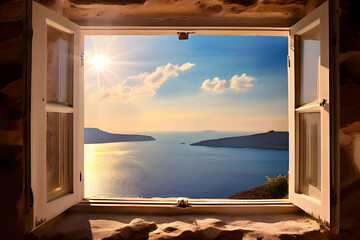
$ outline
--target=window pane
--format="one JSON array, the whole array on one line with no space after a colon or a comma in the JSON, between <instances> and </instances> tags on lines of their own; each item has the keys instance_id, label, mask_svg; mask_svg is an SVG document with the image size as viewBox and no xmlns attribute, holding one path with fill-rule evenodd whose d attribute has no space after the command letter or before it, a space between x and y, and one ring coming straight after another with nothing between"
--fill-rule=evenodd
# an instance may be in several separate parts
<instances>
[{"instance_id":1,"label":"window pane","mask_svg":"<svg viewBox=\"0 0 360 240\"><path fill-rule=\"evenodd\" d=\"M300 116L300 124L299 128L300 132L300 140L299 144L300 156L300 192L315 197L320 197L319 192L321 189L321 172L320 149L320 113L301 113Z\"/></svg>"},{"instance_id":2,"label":"window pane","mask_svg":"<svg viewBox=\"0 0 360 240\"><path fill-rule=\"evenodd\" d=\"M319 27L316 27L311 30L300 36L300 106L311 102L318 98L318 78L320 62L320 38Z\"/></svg>"},{"instance_id":3,"label":"window pane","mask_svg":"<svg viewBox=\"0 0 360 240\"><path fill-rule=\"evenodd\" d=\"M73 88L72 90L73 80L73 34L71 34L61 31L50 26L48 26L47 29L47 102L64 103L62 104L72 105L72 96Z\"/></svg>"},{"instance_id":4,"label":"window pane","mask_svg":"<svg viewBox=\"0 0 360 240\"><path fill-rule=\"evenodd\" d=\"M46 159L47 175L47 185L48 201L50 201L66 194L72 192L73 181L72 180L73 151L72 147L73 125L73 114L59 113L47 113Z\"/></svg>"}]
</instances>

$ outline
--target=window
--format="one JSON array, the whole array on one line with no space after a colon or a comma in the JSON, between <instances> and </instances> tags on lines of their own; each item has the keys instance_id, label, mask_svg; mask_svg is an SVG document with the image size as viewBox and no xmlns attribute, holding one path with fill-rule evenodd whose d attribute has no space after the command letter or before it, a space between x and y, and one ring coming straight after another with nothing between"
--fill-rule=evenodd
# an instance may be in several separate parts
<instances>
[{"instance_id":1,"label":"window","mask_svg":"<svg viewBox=\"0 0 360 240\"><path fill-rule=\"evenodd\" d=\"M33 6L33 25L34 33L33 44L32 77L31 158L31 182L34 198L34 228L54 217L83 199L84 194L82 149L83 143L83 79L81 59L83 39L81 34L117 34L116 30L89 28L81 30L79 26L57 15L34 1ZM291 28L289 33L288 29L233 29L198 28L186 29L197 34L219 34L260 35L285 35L289 36L289 109L289 176L289 202L320 219L326 223L330 223L330 186L329 135L329 85L328 7L326 2ZM57 53L55 59L59 61L56 65L55 78L47 79L51 74L47 70L47 46L52 35L58 36ZM176 34L180 29L174 28L165 30L153 28L145 30L147 34ZM129 34L140 29L123 29L122 34ZM50 150L54 161L47 161ZM224 204L224 202L211 202L215 204ZM51 139L46 133L52 132Z\"/></svg>"},{"instance_id":2,"label":"window","mask_svg":"<svg viewBox=\"0 0 360 240\"><path fill-rule=\"evenodd\" d=\"M280 199L287 198L287 178L283 177L277 191L255 191L269 185L266 177L275 178L280 175L287 176L288 170L287 70L288 40L286 36L195 35L191 35L188 41L179 41L177 35L85 35L85 106L84 122L85 148L84 160L85 164L85 197L91 199L118 198L172 198L183 197L191 199L239 199L243 198L264 199ZM239 193L257 187L252 194Z\"/></svg>"}]
</instances>

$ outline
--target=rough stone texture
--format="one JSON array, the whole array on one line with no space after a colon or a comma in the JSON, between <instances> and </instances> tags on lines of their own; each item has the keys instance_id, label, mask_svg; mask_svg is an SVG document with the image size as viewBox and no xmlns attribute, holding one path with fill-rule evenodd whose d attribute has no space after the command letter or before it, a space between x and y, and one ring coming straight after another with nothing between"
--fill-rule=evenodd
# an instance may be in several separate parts
<instances>
[{"instance_id":1,"label":"rough stone texture","mask_svg":"<svg viewBox=\"0 0 360 240\"><path fill-rule=\"evenodd\" d=\"M345 53L351 51L360 51L360 20L359 16L360 6L360 1L356 0L341 0L340 3L341 12L340 19L340 52Z\"/></svg>"},{"instance_id":2,"label":"rough stone texture","mask_svg":"<svg viewBox=\"0 0 360 240\"><path fill-rule=\"evenodd\" d=\"M247 7L250 6L255 5L253 4L257 3L258 0L221 0L225 3L232 4L237 4L242 5Z\"/></svg>"},{"instance_id":3,"label":"rough stone texture","mask_svg":"<svg viewBox=\"0 0 360 240\"><path fill-rule=\"evenodd\" d=\"M168 216L138 216L111 214L69 212L59 218L51 221L42 226L34 232L36 239L102 239L106 240L119 239L190 239L194 240L201 239L205 240L216 239L230 240L235 239L278 239L306 239L313 240L322 238L323 234L318 223L304 215L298 214L266 215L268 214L237 216L178 216L174 217Z\"/></svg>"},{"instance_id":4,"label":"rough stone texture","mask_svg":"<svg viewBox=\"0 0 360 240\"><path fill-rule=\"evenodd\" d=\"M70 4L68 0L34 0L37 2L51 9L57 13L67 18L68 18L70 6Z\"/></svg>"},{"instance_id":5,"label":"rough stone texture","mask_svg":"<svg viewBox=\"0 0 360 240\"><path fill-rule=\"evenodd\" d=\"M202 11L203 14L208 16L216 14L222 11L223 9L222 5L216 5L208 6L204 3L203 3L199 5L199 8L203 10Z\"/></svg>"},{"instance_id":6,"label":"rough stone texture","mask_svg":"<svg viewBox=\"0 0 360 240\"><path fill-rule=\"evenodd\" d=\"M340 210L341 216L341 229L347 231L355 226L360 224L360 176L359 172L360 166L360 122L355 122L348 126L341 129L340 139L341 155L341 196L340 194L341 204Z\"/></svg>"},{"instance_id":7,"label":"rough stone texture","mask_svg":"<svg viewBox=\"0 0 360 240\"><path fill-rule=\"evenodd\" d=\"M0 4L0 109L0 187L6 197L1 198L1 214L0 223L1 239L22 239L25 230L24 223L24 154L23 147L25 135L24 126L30 123L24 123L24 108L25 86L23 70L23 61L25 57L25 0L2 0ZM39 0L39 2L51 8L64 16L68 14L70 18L84 25L162 25L169 26L173 25L222 26L248 26L257 25L288 26L292 24L323 2L324 0L311 0L304 6L304 0L294 2L285 0L260 0L255 4L247 7L243 5L234 3L222 3L216 0L204 1L208 6L221 5L224 10L211 16L204 16L198 5L199 0L180 1L150 0L143 4L131 4L127 6L118 5L88 4L71 4L71 10L66 10L70 3L66 0ZM359 165L358 158L360 148L359 144L358 123L360 119L358 115L359 76L355 73L359 71L360 37L359 0L340 0L341 12L340 26L341 92L340 96L341 126L340 142L341 146L341 216L340 220L342 231L339 235L335 236L326 231L321 232L323 239L359 239L360 232L359 215ZM78 225L64 221L50 228L52 239L63 239L71 233L70 239L99 239L110 236L123 224L128 224L133 218L125 220L98 219L83 218ZM246 233L243 239L281 239L302 238L292 233L282 233L278 236L269 236L255 231ZM164 232L176 232L175 226L165 228ZM318 234L316 229L313 234L309 229L309 235ZM243 230L247 227L243 219ZM162 227L157 221L158 229ZM284 224L278 218L277 222Z\"/></svg>"},{"instance_id":8,"label":"rough stone texture","mask_svg":"<svg viewBox=\"0 0 360 240\"><path fill-rule=\"evenodd\" d=\"M0 2L0 187L1 191L0 208L1 213L0 222L0 239L20 239L24 236L25 228L24 173L24 120L25 108L24 104L25 100L24 57L24 51L26 44L25 32L26 26L26 0L4 0Z\"/></svg>"},{"instance_id":9,"label":"rough stone texture","mask_svg":"<svg viewBox=\"0 0 360 240\"><path fill-rule=\"evenodd\" d=\"M360 42L360 19L358 14L360 10L360 2L356 0L340 0L340 6L341 10L340 21L340 91L340 139L339 137L341 155L340 158L340 170L341 174L340 179L341 184L340 201L340 225L341 231L348 233L346 237L356 236L360 232L355 228L360 226L360 133Z\"/></svg>"},{"instance_id":10,"label":"rough stone texture","mask_svg":"<svg viewBox=\"0 0 360 240\"><path fill-rule=\"evenodd\" d=\"M149 237L149 233L157 229L157 226L155 222L149 222L139 218L135 218L128 224L127 225L115 230L115 234L114 232L110 237L106 237L102 239L106 240L127 239L132 239L137 240L148 239Z\"/></svg>"},{"instance_id":11,"label":"rough stone texture","mask_svg":"<svg viewBox=\"0 0 360 240\"><path fill-rule=\"evenodd\" d=\"M127 0L70 0L71 4L71 8L69 14L70 19L82 25L107 25L130 26L248 26L290 26L326 0L322 0L249 0L188 0L184 1L166 0L137 0L133 1Z\"/></svg>"},{"instance_id":12,"label":"rough stone texture","mask_svg":"<svg viewBox=\"0 0 360 240\"><path fill-rule=\"evenodd\" d=\"M301 4L306 5L308 2L308 0L297 0L299 1L295 0L264 0L263 3L266 4L270 4L272 3L281 5L292 4L296 3L297 4Z\"/></svg>"},{"instance_id":13,"label":"rough stone texture","mask_svg":"<svg viewBox=\"0 0 360 240\"><path fill-rule=\"evenodd\" d=\"M104 4L124 5L137 4L144 4L144 3L149 0L68 0L72 3L79 4L95 4L93 3Z\"/></svg>"}]
</instances>

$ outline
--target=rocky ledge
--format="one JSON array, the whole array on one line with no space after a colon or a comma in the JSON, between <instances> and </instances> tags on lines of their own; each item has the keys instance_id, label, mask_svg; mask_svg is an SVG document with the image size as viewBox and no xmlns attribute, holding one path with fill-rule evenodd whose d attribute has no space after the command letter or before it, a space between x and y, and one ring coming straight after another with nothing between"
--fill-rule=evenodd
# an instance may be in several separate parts
<instances>
[{"instance_id":1,"label":"rocky ledge","mask_svg":"<svg viewBox=\"0 0 360 240\"><path fill-rule=\"evenodd\" d=\"M234 239L253 240L257 239L268 240L299 239L306 240L325 239L336 239L331 237L329 232L321 228L319 224L310 218L305 214L263 214L232 216L206 215L199 216L191 215L169 216L148 216L144 215L140 216L115 214L76 212L67 212L61 217L53 220L43 225L34 232L33 239L83 239L112 240L119 239L123 240L128 239L134 240L149 239L186 240L184 239L199 240L222 239L230 240Z\"/></svg>"},{"instance_id":2,"label":"rocky ledge","mask_svg":"<svg viewBox=\"0 0 360 240\"><path fill-rule=\"evenodd\" d=\"M254 231L249 228L227 224L219 219L213 218L202 219L192 223L179 221L175 221L167 223L158 224L154 222L150 222L140 218L134 219L128 224L116 230L110 237L101 238L105 240L130 239L177 239L208 240L212 239L216 240L221 239L225 240L236 239L274 239L287 239L298 238L300 235L297 228L294 225L292 229L288 229L289 233L280 233L276 235L268 234L264 232L262 233ZM311 229L306 229L301 235L302 239L314 239L321 238L321 234L318 228ZM291 234L290 231L294 231Z\"/></svg>"}]
</instances>

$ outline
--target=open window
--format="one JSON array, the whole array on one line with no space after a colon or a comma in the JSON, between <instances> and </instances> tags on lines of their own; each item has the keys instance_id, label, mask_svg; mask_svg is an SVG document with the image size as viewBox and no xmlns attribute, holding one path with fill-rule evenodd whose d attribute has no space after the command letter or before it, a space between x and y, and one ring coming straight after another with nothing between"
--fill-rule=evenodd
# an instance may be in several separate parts
<instances>
[{"instance_id":1,"label":"open window","mask_svg":"<svg viewBox=\"0 0 360 240\"><path fill-rule=\"evenodd\" d=\"M34 2L33 7L33 39L31 124L31 180L34 202L34 228L58 215L84 198L83 168L84 164L83 149L83 87L84 89L82 58L83 36L79 26L48 9ZM330 219L330 160L329 145L330 141L329 128L329 50L328 2L326 2L291 28L289 35L289 70L288 74L289 88L288 94L289 134L289 201L295 205L329 225ZM228 34L235 29L199 29L199 34ZM244 28L242 34L247 35L276 34L276 30L262 29L258 32ZM161 28L148 30L147 34L175 34L178 30L174 28L170 31ZM129 34L134 29L123 30ZM105 29L110 35L112 30ZM91 30L86 31L91 34Z\"/></svg>"},{"instance_id":2,"label":"open window","mask_svg":"<svg viewBox=\"0 0 360 240\"><path fill-rule=\"evenodd\" d=\"M290 174L289 183L289 196L291 202L328 225L330 221L330 153L329 92L329 38L328 3L326 2L301 20L290 29L290 51L289 92L289 131L290 135L289 146L289 170Z\"/></svg>"},{"instance_id":3,"label":"open window","mask_svg":"<svg viewBox=\"0 0 360 240\"><path fill-rule=\"evenodd\" d=\"M31 110L31 179L34 202L33 208L34 222L34 227L56 216L82 199L81 191L82 187L81 180L82 167L81 162L82 157L81 144L83 140L80 126L81 92L80 76L82 71L80 55L82 52L81 31L79 26L48 9L34 2L33 7L32 89Z\"/></svg>"}]
</instances>

